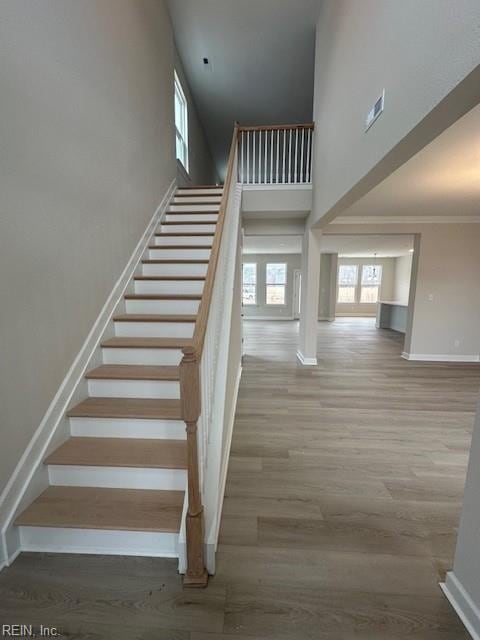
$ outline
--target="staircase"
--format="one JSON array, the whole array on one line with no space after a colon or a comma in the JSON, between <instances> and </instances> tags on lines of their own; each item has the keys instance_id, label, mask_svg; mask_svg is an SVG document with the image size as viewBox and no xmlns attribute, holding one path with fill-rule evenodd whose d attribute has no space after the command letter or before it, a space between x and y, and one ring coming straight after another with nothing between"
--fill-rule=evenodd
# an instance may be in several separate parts
<instances>
[{"instance_id":1,"label":"staircase","mask_svg":"<svg viewBox=\"0 0 480 640\"><path fill-rule=\"evenodd\" d=\"M85 376L89 396L67 412L70 437L42 461L48 472L49 487L15 519L22 550L98 553L178 557L179 531L186 512L185 492L187 485L187 441L180 397L180 364L184 350L190 348L203 291L223 191L221 187L178 188L153 238L153 243L125 295L121 311L112 317L114 335L101 343L102 364L88 371Z\"/></svg>"}]
</instances>

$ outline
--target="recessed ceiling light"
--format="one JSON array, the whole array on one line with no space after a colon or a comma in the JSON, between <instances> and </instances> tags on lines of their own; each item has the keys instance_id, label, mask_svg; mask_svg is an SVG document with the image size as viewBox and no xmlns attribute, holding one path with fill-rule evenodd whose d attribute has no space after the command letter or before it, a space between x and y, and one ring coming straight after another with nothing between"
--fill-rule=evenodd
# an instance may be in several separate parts
<instances>
[{"instance_id":1,"label":"recessed ceiling light","mask_svg":"<svg viewBox=\"0 0 480 640\"><path fill-rule=\"evenodd\" d=\"M414 251L413 247L412 249L409 250L410 253L413 253Z\"/></svg>"}]
</instances>

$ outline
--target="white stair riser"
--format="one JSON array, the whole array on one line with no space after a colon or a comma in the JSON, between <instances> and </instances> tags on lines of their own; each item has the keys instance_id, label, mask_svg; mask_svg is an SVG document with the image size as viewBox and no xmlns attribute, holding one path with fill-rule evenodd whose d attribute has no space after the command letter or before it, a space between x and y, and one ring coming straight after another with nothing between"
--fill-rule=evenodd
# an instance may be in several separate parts
<instances>
[{"instance_id":1,"label":"white stair riser","mask_svg":"<svg viewBox=\"0 0 480 640\"><path fill-rule=\"evenodd\" d=\"M169 365L178 366L182 358L182 351L179 349L117 348L103 348L102 352L104 364L121 364L144 365Z\"/></svg>"},{"instance_id":2,"label":"white stair riser","mask_svg":"<svg viewBox=\"0 0 480 640\"><path fill-rule=\"evenodd\" d=\"M164 236L154 236L154 243L160 247L166 247L174 245L203 245L209 247L211 247L213 240L213 236L198 236L193 235L185 236Z\"/></svg>"},{"instance_id":3,"label":"white stair riser","mask_svg":"<svg viewBox=\"0 0 480 640\"><path fill-rule=\"evenodd\" d=\"M223 191L223 187L211 187L213 188L201 189L203 188L195 189L181 189L181 188L176 191L176 194L183 195L192 196L196 196L198 195L203 196L222 195Z\"/></svg>"},{"instance_id":4,"label":"white stair riser","mask_svg":"<svg viewBox=\"0 0 480 640\"><path fill-rule=\"evenodd\" d=\"M188 233L193 235L198 232L213 233L215 232L215 224L195 224L191 224L179 225L175 224L169 225L161 225L161 232L180 233Z\"/></svg>"},{"instance_id":5,"label":"white stair riser","mask_svg":"<svg viewBox=\"0 0 480 640\"><path fill-rule=\"evenodd\" d=\"M168 213L165 221L172 222L189 222L193 223L202 222L209 222L216 223L219 216L215 213L189 214L182 214Z\"/></svg>"},{"instance_id":6,"label":"white stair riser","mask_svg":"<svg viewBox=\"0 0 480 640\"><path fill-rule=\"evenodd\" d=\"M209 260L211 252L210 248L202 249L176 249L154 248L149 250L149 259L159 259L174 260L187 259L192 260L196 259L203 260Z\"/></svg>"},{"instance_id":7,"label":"white stair riser","mask_svg":"<svg viewBox=\"0 0 480 640\"><path fill-rule=\"evenodd\" d=\"M54 465L49 465L48 470L50 485L59 486L75 486L112 488L166 490L184 490L186 481L186 469L166 469L94 466Z\"/></svg>"},{"instance_id":8,"label":"white stair riser","mask_svg":"<svg viewBox=\"0 0 480 640\"><path fill-rule=\"evenodd\" d=\"M135 293L158 294L179 294L202 293L204 285L204 280L193 281L185 280L137 280L134 285L135 289Z\"/></svg>"},{"instance_id":9,"label":"white stair riser","mask_svg":"<svg viewBox=\"0 0 480 640\"><path fill-rule=\"evenodd\" d=\"M69 418L70 424L71 435L75 437L124 438L168 439L181 440L186 439L185 422L178 420L156 420L134 419L94 418Z\"/></svg>"},{"instance_id":10,"label":"white stair riser","mask_svg":"<svg viewBox=\"0 0 480 640\"><path fill-rule=\"evenodd\" d=\"M208 265L207 263L169 263L151 264L147 263L142 265L142 275L167 276L205 276L207 271Z\"/></svg>"},{"instance_id":11,"label":"white stair riser","mask_svg":"<svg viewBox=\"0 0 480 640\"><path fill-rule=\"evenodd\" d=\"M198 300L145 300L140 299L136 300L126 300L126 309L127 313L140 314L144 313L149 314L195 314L197 313L200 301Z\"/></svg>"},{"instance_id":12,"label":"white stair riser","mask_svg":"<svg viewBox=\"0 0 480 640\"><path fill-rule=\"evenodd\" d=\"M211 213L218 213L220 208L220 204L190 204L186 203L178 204L170 204L166 211L167 214L180 211L182 212L199 211Z\"/></svg>"},{"instance_id":13,"label":"white stair riser","mask_svg":"<svg viewBox=\"0 0 480 640\"><path fill-rule=\"evenodd\" d=\"M178 533L107 530L66 528L38 527L27 527L21 526L19 530L20 536L20 544L22 551L61 553L71 553L160 557L178 557Z\"/></svg>"},{"instance_id":14,"label":"white stair riser","mask_svg":"<svg viewBox=\"0 0 480 640\"><path fill-rule=\"evenodd\" d=\"M121 397L130 398L149 398L180 399L180 387L178 381L162 381L140 380L108 380L88 379L88 392L90 397L102 397L117 398Z\"/></svg>"},{"instance_id":15,"label":"white stair riser","mask_svg":"<svg viewBox=\"0 0 480 640\"><path fill-rule=\"evenodd\" d=\"M189 204L196 203L215 204L220 205L221 201L221 196L204 196L198 195L196 196L178 197L174 197L171 204Z\"/></svg>"},{"instance_id":16,"label":"white stair riser","mask_svg":"<svg viewBox=\"0 0 480 640\"><path fill-rule=\"evenodd\" d=\"M192 322L114 322L115 332L116 337L172 337L189 338L193 337L194 323Z\"/></svg>"}]
</instances>

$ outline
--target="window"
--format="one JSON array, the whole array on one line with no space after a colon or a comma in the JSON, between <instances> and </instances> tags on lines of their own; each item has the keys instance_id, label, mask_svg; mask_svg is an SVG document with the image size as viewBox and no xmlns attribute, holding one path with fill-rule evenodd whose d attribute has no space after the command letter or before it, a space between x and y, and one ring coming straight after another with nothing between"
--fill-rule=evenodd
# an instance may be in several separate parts
<instances>
[{"instance_id":1,"label":"window","mask_svg":"<svg viewBox=\"0 0 480 640\"><path fill-rule=\"evenodd\" d=\"M287 271L287 265L284 263L267 263L266 268L266 305L285 305L285 295Z\"/></svg>"},{"instance_id":2,"label":"window","mask_svg":"<svg viewBox=\"0 0 480 640\"><path fill-rule=\"evenodd\" d=\"M378 300L379 294L379 289L381 284L382 274L382 265L364 265L362 269L361 291L360 300L361 303L375 304Z\"/></svg>"},{"instance_id":3,"label":"window","mask_svg":"<svg viewBox=\"0 0 480 640\"><path fill-rule=\"evenodd\" d=\"M255 305L257 302L256 288L257 274L257 267L256 263L244 263L242 267L242 301L243 305Z\"/></svg>"},{"instance_id":4,"label":"window","mask_svg":"<svg viewBox=\"0 0 480 640\"><path fill-rule=\"evenodd\" d=\"M176 72L174 72L174 90L175 112L176 146L176 157L182 164L185 170L188 172L188 116L187 103L184 92Z\"/></svg>"},{"instance_id":5,"label":"window","mask_svg":"<svg viewBox=\"0 0 480 640\"><path fill-rule=\"evenodd\" d=\"M358 278L358 265L339 265L338 284L338 290L337 303L349 303L354 304L356 301L356 294Z\"/></svg>"}]
</instances>

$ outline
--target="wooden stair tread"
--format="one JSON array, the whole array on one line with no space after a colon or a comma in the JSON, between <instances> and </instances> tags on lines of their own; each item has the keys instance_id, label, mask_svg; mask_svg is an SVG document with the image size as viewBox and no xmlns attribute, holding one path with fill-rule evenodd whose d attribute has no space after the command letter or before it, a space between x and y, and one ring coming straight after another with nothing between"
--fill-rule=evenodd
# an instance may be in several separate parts
<instances>
[{"instance_id":1,"label":"wooden stair tread","mask_svg":"<svg viewBox=\"0 0 480 640\"><path fill-rule=\"evenodd\" d=\"M123 297L128 300L201 300L202 296L201 294L127 294Z\"/></svg>"},{"instance_id":2,"label":"wooden stair tread","mask_svg":"<svg viewBox=\"0 0 480 640\"><path fill-rule=\"evenodd\" d=\"M45 459L44 464L51 465L138 468L187 469L187 444L185 440L147 439L122 438L71 437Z\"/></svg>"},{"instance_id":3,"label":"wooden stair tread","mask_svg":"<svg viewBox=\"0 0 480 640\"><path fill-rule=\"evenodd\" d=\"M144 264L208 264L210 259L143 259L142 262ZM156 248L154 247L149 247L149 249Z\"/></svg>"},{"instance_id":4,"label":"wooden stair tread","mask_svg":"<svg viewBox=\"0 0 480 640\"><path fill-rule=\"evenodd\" d=\"M215 232L203 232L197 231L195 232L157 232L154 234L155 236L178 237L202 237L209 236L213 237ZM167 247L170 245L164 245Z\"/></svg>"},{"instance_id":5,"label":"wooden stair tread","mask_svg":"<svg viewBox=\"0 0 480 640\"><path fill-rule=\"evenodd\" d=\"M20 514L14 523L18 526L24 526L139 531L166 532L175 533L179 532L184 498L183 491L172 491L62 486L50 486Z\"/></svg>"},{"instance_id":6,"label":"wooden stair tread","mask_svg":"<svg viewBox=\"0 0 480 640\"><path fill-rule=\"evenodd\" d=\"M168 220L166 221L162 221L161 223L162 227L164 225L215 225L217 221L205 221L201 220L197 221L186 221L182 220L172 221ZM194 235L196 234L192 234L190 235Z\"/></svg>"},{"instance_id":7,"label":"wooden stair tread","mask_svg":"<svg viewBox=\"0 0 480 640\"><path fill-rule=\"evenodd\" d=\"M190 323L195 323L197 316L187 314L183 315L163 314L122 314L113 317L114 322L153 322Z\"/></svg>"},{"instance_id":8,"label":"wooden stair tread","mask_svg":"<svg viewBox=\"0 0 480 640\"><path fill-rule=\"evenodd\" d=\"M210 245L184 245L180 244L176 245L159 245L155 244L153 245L149 245L149 249L157 249L166 250L164 249L173 250L177 250L181 249L183 250L187 250L194 249L192 250L205 249L210 249L213 247ZM163 233L159 235L164 235Z\"/></svg>"},{"instance_id":9,"label":"wooden stair tread","mask_svg":"<svg viewBox=\"0 0 480 640\"><path fill-rule=\"evenodd\" d=\"M147 276L142 275L140 276L135 276L133 280L153 280L153 281L157 280L162 281L162 280L177 281L201 281L205 280L205 276L188 275L184 276L183 275Z\"/></svg>"},{"instance_id":10,"label":"wooden stair tread","mask_svg":"<svg viewBox=\"0 0 480 640\"><path fill-rule=\"evenodd\" d=\"M214 215L212 214L218 215L220 211L216 210L210 210L207 209L203 210L193 210L189 211L181 210L167 210L166 213L168 215L199 215L203 214L210 215ZM169 207L182 206L189 206L188 204L172 203ZM216 221L211 221L209 222L213 223ZM198 221L193 223L198 224ZM207 205L211 203L205 203Z\"/></svg>"},{"instance_id":11,"label":"wooden stair tread","mask_svg":"<svg viewBox=\"0 0 480 640\"><path fill-rule=\"evenodd\" d=\"M166 381L179 381L179 367L166 365L116 365L102 365L88 372L85 376L87 379L106 380L133 380Z\"/></svg>"},{"instance_id":12,"label":"wooden stair tread","mask_svg":"<svg viewBox=\"0 0 480 640\"><path fill-rule=\"evenodd\" d=\"M176 337L172 338L160 337L113 337L102 342L100 347L107 348L149 348L174 349L182 349L192 345L192 340L188 338L180 338Z\"/></svg>"},{"instance_id":13,"label":"wooden stair tread","mask_svg":"<svg viewBox=\"0 0 480 640\"><path fill-rule=\"evenodd\" d=\"M222 189L223 191L223 185L192 185L188 186L184 186L178 187L178 190L185 191L185 190L206 189L218 189L216 190Z\"/></svg>"},{"instance_id":14,"label":"wooden stair tread","mask_svg":"<svg viewBox=\"0 0 480 640\"><path fill-rule=\"evenodd\" d=\"M126 398L89 397L72 408L67 413L67 417L102 418L118 418L166 420L182 420L180 399Z\"/></svg>"}]
</instances>

